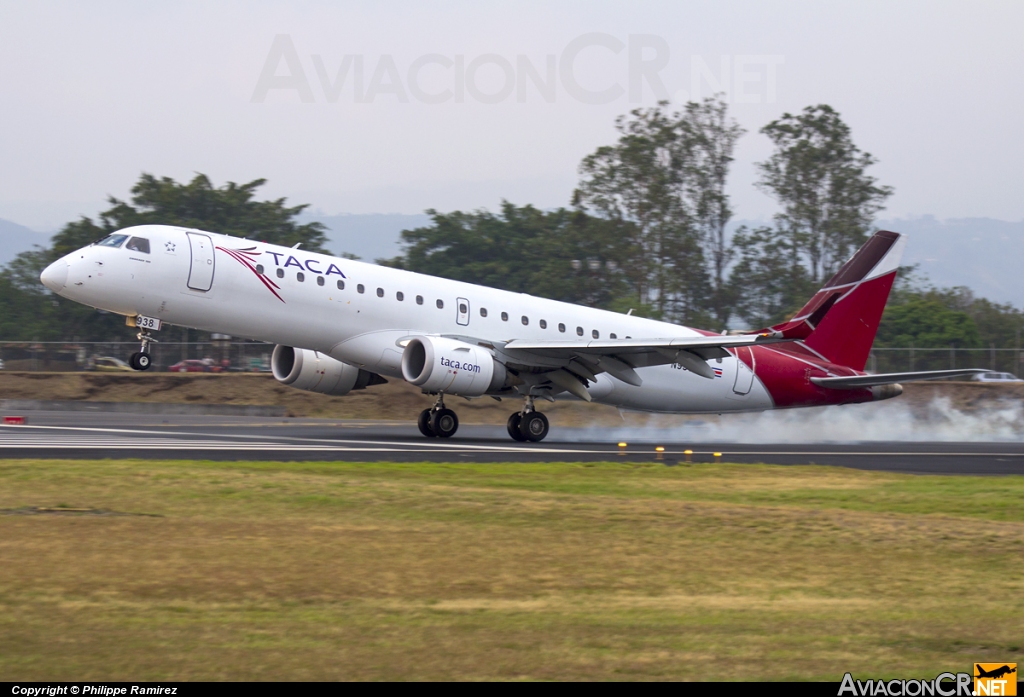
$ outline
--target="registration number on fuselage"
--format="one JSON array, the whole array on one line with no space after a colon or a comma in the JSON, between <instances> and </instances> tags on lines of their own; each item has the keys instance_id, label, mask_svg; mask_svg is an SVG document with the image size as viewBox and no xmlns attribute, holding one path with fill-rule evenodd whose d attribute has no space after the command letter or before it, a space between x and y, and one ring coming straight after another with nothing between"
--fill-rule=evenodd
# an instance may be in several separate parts
<instances>
[{"instance_id":1,"label":"registration number on fuselage","mask_svg":"<svg viewBox=\"0 0 1024 697\"><path fill-rule=\"evenodd\" d=\"M162 321L158 319L139 315L136 318L136 325L138 328L156 331L160 330L162 326Z\"/></svg>"}]
</instances>

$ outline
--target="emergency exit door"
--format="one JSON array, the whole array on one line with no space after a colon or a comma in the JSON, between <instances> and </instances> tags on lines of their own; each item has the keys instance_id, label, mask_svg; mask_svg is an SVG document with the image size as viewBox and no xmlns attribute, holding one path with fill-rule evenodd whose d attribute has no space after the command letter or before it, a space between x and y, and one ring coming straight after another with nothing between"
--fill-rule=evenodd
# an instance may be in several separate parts
<instances>
[{"instance_id":1,"label":"emergency exit door","mask_svg":"<svg viewBox=\"0 0 1024 697\"><path fill-rule=\"evenodd\" d=\"M191 264L188 281L188 287L193 290L204 291L209 291L212 286L215 265L213 244L209 236L202 234L189 232L187 235L191 250Z\"/></svg>"}]
</instances>

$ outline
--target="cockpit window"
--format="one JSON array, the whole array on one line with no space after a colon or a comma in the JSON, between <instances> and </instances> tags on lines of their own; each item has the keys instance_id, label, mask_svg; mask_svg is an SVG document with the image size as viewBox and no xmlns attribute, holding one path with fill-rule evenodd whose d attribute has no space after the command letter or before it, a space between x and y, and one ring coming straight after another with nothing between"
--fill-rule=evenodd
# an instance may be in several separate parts
<instances>
[{"instance_id":1,"label":"cockpit window","mask_svg":"<svg viewBox=\"0 0 1024 697\"><path fill-rule=\"evenodd\" d=\"M115 247L116 248L120 247L128 237L128 235L122 234L112 234L95 243L99 246Z\"/></svg>"},{"instance_id":2,"label":"cockpit window","mask_svg":"<svg viewBox=\"0 0 1024 697\"><path fill-rule=\"evenodd\" d=\"M148 254L150 253L150 243L148 239L139 237L132 237L126 246L126 249L143 253Z\"/></svg>"}]
</instances>

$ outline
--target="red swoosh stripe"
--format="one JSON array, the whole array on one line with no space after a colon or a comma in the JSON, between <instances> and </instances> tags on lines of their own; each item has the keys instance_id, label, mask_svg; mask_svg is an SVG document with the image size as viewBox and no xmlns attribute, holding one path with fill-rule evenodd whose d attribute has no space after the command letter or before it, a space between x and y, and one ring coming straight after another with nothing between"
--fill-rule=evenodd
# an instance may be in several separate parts
<instances>
[{"instance_id":1,"label":"red swoosh stripe","mask_svg":"<svg viewBox=\"0 0 1024 697\"><path fill-rule=\"evenodd\" d=\"M217 246L216 248L228 254L249 269L267 288L270 292L282 302L285 302L275 289L280 289L277 285L258 272L252 264L250 259L242 254L254 254L246 250L232 250Z\"/></svg>"}]
</instances>

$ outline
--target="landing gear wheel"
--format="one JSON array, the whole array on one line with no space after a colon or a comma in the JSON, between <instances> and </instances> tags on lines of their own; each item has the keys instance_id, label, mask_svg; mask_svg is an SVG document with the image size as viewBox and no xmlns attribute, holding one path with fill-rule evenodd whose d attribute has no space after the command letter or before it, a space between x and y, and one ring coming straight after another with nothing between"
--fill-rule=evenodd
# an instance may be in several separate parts
<instances>
[{"instance_id":1,"label":"landing gear wheel","mask_svg":"<svg viewBox=\"0 0 1024 697\"><path fill-rule=\"evenodd\" d=\"M519 412L514 412L509 418L507 424L507 429L510 436L515 440L521 442L525 442L527 439L521 431L522 414Z\"/></svg>"},{"instance_id":2,"label":"landing gear wheel","mask_svg":"<svg viewBox=\"0 0 1024 697\"><path fill-rule=\"evenodd\" d=\"M432 414L432 410L428 409L424 409L419 415L417 424L420 431L426 438L433 438L437 435L433 430L430 424Z\"/></svg>"},{"instance_id":3,"label":"landing gear wheel","mask_svg":"<svg viewBox=\"0 0 1024 697\"><path fill-rule=\"evenodd\" d=\"M430 420L430 426L437 437L444 438L449 438L455 434L459 425L457 416L454 411L446 408L442 408L434 412Z\"/></svg>"},{"instance_id":4,"label":"landing gear wheel","mask_svg":"<svg viewBox=\"0 0 1024 697\"><path fill-rule=\"evenodd\" d=\"M151 364L151 358L148 353L140 352L136 352L129 358L129 364L132 369L142 371L147 370Z\"/></svg>"},{"instance_id":5,"label":"landing gear wheel","mask_svg":"<svg viewBox=\"0 0 1024 697\"><path fill-rule=\"evenodd\" d=\"M547 418L543 413L537 412L531 412L522 416L520 429L523 439L533 442L537 442L541 441L548 435L549 429L549 423Z\"/></svg>"}]
</instances>

